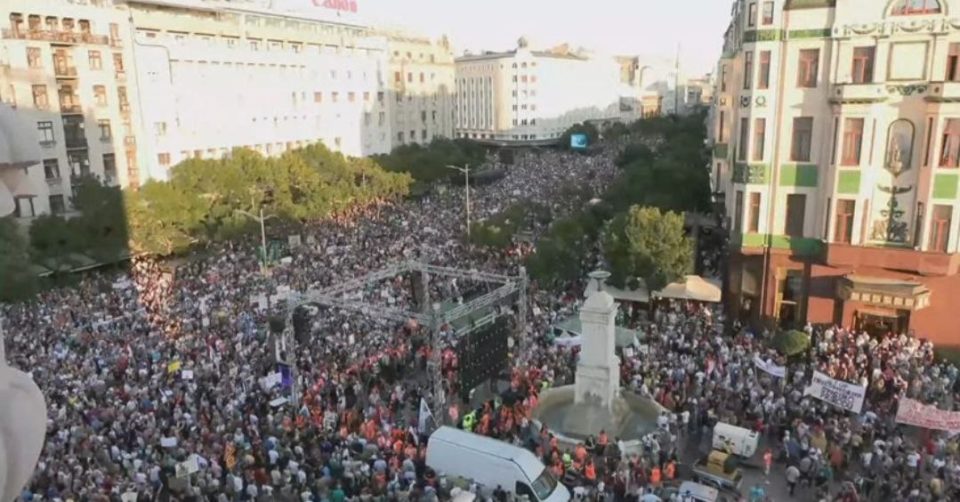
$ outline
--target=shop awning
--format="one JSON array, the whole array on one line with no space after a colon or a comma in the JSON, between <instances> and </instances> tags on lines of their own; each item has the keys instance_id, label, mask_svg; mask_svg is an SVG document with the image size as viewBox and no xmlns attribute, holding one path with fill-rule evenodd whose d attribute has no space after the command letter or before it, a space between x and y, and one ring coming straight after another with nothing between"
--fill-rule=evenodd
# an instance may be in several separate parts
<instances>
[{"instance_id":1,"label":"shop awning","mask_svg":"<svg viewBox=\"0 0 960 502\"><path fill-rule=\"evenodd\" d=\"M920 310L930 305L930 290L921 283L905 280L856 275L848 275L843 277L838 281L837 292L838 298L847 301L856 301L866 305L912 311Z\"/></svg>"},{"instance_id":2,"label":"shop awning","mask_svg":"<svg viewBox=\"0 0 960 502\"><path fill-rule=\"evenodd\" d=\"M665 298L681 299L705 302L717 303L721 301L722 293L719 284L715 281L708 280L699 276L691 275L687 275L683 281L679 281L668 285L663 289L654 293L654 296Z\"/></svg>"}]
</instances>

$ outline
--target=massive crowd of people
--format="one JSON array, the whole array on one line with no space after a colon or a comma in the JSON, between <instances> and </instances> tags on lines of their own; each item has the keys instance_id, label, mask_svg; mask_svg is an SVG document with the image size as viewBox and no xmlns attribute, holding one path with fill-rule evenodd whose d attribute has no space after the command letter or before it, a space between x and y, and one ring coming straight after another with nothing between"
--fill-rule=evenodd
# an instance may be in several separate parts
<instances>
[{"instance_id":1,"label":"massive crowd of people","mask_svg":"<svg viewBox=\"0 0 960 502\"><path fill-rule=\"evenodd\" d=\"M304 242L262 275L253 243L226 243L181 261L136 260L126 273L86 275L77 287L47 291L35 302L2 307L10 364L30 372L48 398L48 437L36 473L20 499L66 501L148 500L168 496L176 500L447 500L454 484L425 466L425 437L418 428L419 402L435 403L428 367L432 347L422 326L337 310L324 310L312 320L312 335L291 355L301 399L295 404L289 400L288 382L269 379L290 356L267 328L270 314L282 311L285 292L324 288L404 260L516 275L529 246L520 243L508 250L477 249L462 240L464 192L457 187L416 200L371 205L297 231ZM781 462L768 476L785 476L791 494L811 500L956 500L960 495L960 456L956 437L904 430L892 421L897 396L907 395L948 408L957 406L958 372L954 366L932 363L931 346L901 335L880 340L840 329L808 329L814 341L808 358L786 363L766 348L768 335L739 328L730 333L717 307L675 302L661 305L649 323L637 325L640 341L621 355L624 386L654 398L667 410L638 453L622 455L616 439L603 433L569 450L528 418L542 388L573 382L578 349L554 345L549 327L578 310L582 283L562 293L533 289L527 350L509 373L509 392L485 402L459 402L452 384L449 411L436 419L531 448L578 497L599 500L657 500L657 495L683 501L684 494L656 492L681 474L677 463L689 438L719 421L756 429ZM557 216L575 208L557 192L574 181L598 194L615 179L614 150L590 156L544 151L519 155L502 180L473 190L474 213L485 218L521 199L541 203ZM870 387L863 413L855 417L803 394L812 369ZM411 308L415 300L408 275L361 287L357 297L381 307ZM478 286L462 280L440 279L430 283L434 297L460 301ZM755 355L787 364L787 377L778 379L753 367ZM444 376L455 381L457 364L453 350L443 351Z\"/></svg>"}]
</instances>

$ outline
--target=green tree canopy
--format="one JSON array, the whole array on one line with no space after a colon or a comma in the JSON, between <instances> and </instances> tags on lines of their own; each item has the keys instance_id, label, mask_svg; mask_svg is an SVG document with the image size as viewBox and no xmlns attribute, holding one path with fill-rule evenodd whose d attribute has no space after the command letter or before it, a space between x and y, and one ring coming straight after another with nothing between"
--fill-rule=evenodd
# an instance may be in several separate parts
<instances>
[{"instance_id":1,"label":"green tree canopy","mask_svg":"<svg viewBox=\"0 0 960 502\"><path fill-rule=\"evenodd\" d=\"M15 221L10 217L0 218L0 301L16 301L25 299L35 294L38 288L38 279L35 272L31 271L31 266L28 242Z\"/></svg>"},{"instance_id":2,"label":"green tree canopy","mask_svg":"<svg viewBox=\"0 0 960 502\"><path fill-rule=\"evenodd\" d=\"M457 172L446 167L448 165L463 166L467 164L477 168L486 160L486 152L483 146L470 141L461 139L453 140L442 138L436 138L426 145L415 144L401 145L388 154L374 156L373 159L386 170L394 172L408 173L415 181L430 182L457 177Z\"/></svg>"},{"instance_id":3,"label":"green tree canopy","mask_svg":"<svg viewBox=\"0 0 960 502\"><path fill-rule=\"evenodd\" d=\"M658 290L691 272L693 264L693 243L684 233L684 219L682 214L670 212L663 213L657 208L634 206L626 213L620 214L610 222L603 235L603 247L606 258L611 267L613 283L622 286L629 283L630 278L641 278L651 291Z\"/></svg>"}]
</instances>

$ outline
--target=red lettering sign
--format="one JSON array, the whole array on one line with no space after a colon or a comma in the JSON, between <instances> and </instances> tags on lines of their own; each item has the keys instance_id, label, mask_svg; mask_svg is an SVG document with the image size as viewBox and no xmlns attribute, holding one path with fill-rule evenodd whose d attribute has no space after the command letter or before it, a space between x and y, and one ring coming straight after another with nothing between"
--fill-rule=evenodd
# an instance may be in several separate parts
<instances>
[{"instance_id":1,"label":"red lettering sign","mask_svg":"<svg viewBox=\"0 0 960 502\"><path fill-rule=\"evenodd\" d=\"M354 0L313 0L314 6L322 7L334 10L357 13L357 2Z\"/></svg>"}]
</instances>

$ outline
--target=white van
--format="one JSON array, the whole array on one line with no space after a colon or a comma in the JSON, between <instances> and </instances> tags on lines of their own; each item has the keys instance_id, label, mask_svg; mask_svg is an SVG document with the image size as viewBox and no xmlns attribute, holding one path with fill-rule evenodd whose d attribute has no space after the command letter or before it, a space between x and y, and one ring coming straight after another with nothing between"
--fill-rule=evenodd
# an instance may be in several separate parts
<instances>
[{"instance_id":1,"label":"white van","mask_svg":"<svg viewBox=\"0 0 960 502\"><path fill-rule=\"evenodd\" d=\"M501 488L518 496L527 496L531 502L568 502L571 497L567 488L560 484L553 475L535 455L528 450L503 442L450 427L441 427L430 436L427 447L426 464L441 475L466 478L491 489Z\"/></svg>"},{"instance_id":2,"label":"white van","mask_svg":"<svg viewBox=\"0 0 960 502\"><path fill-rule=\"evenodd\" d=\"M718 490L712 487L707 486L694 482L686 481L681 483L676 493L682 501L689 500L700 502L719 502L721 498Z\"/></svg>"},{"instance_id":3,"label":"white van","mask_svg":"<svg viewBox=\"0 0 960 502\"><path fill-rule=\"evenodd\" d=\"M759 436L757 432L722 422L719 422L714 426L712 444L712 448L716 450L722 451L746 458L752 457L756 452L758 448Z\"/></svg>"}]
</instances>

